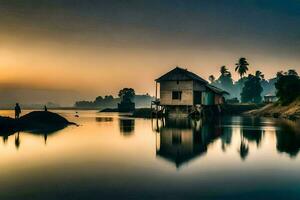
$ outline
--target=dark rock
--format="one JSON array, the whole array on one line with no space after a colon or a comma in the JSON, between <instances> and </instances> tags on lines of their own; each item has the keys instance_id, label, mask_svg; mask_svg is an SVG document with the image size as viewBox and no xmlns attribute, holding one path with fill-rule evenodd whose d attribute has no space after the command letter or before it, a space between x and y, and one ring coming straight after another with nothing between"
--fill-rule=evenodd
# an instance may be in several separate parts
<instances>
[{"instance_id":1,"label":"dark rock","mask_svg":"<svg viewBox=\"0 0 300 200\"><path fill-rule=\"evenodd\" d=\"M66 119L58 114L46 111L33 111L23 116L18 119L14 119L7 117L0 117L0 126L1 132L0 134L5 134L9 132L25 131L36 132L44 132L42 133L56 131L64 128L69 125L75 125L75 123L70 122Z\"/></svg>"},{"instance_id":2,"label":"dark rock","mask_svg":"<svg viewBox=\"0 0 300 200\"><path fill-rule=\"evenodd\" d=\"M0 117L0 126L1 130L5 130L12 129L12 128L17 126L17 120L13 119L9 117Z\"/></svg>"}]
</instances>

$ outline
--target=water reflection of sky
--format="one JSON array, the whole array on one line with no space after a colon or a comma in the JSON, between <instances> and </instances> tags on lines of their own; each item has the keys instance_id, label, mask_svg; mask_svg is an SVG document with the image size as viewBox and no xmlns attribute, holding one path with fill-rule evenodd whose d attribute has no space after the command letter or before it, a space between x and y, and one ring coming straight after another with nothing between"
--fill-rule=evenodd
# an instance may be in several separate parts
<instances>
[{"instance_id":1,"label":"water reflection of sky","mask_svg":"<svg viewBox=\"0 0 300 200\"><path fill-rule=\"evenodd\" d=\"M79 123L79 127L72 126L48 135L45 143L45 134L35 134L24 132L13 134L0 144L0 153L1 157L0 166L0 199L26 199L73 199L72 197L95 199L104 198L117 198L127 196L134 198L159 198L163 196L168 199L205 197L218 198L224 197L231 198L241 198L245 197L262 198L266 193L271 197L283 197L283 194L294 197L299 194L300 164L298 153L300 145L299 129L295 123L266 119L230 117L212 121L168 120L161 121L141 119L131 119L127 117L109 113L98 113L94 111L79 111L79 117L75 117L75 111L57 111L70 120ZM0 112L10 115L9 110ZM16 145L17 136L19 141L18 149Z\"/></svg>"}]
</instances>

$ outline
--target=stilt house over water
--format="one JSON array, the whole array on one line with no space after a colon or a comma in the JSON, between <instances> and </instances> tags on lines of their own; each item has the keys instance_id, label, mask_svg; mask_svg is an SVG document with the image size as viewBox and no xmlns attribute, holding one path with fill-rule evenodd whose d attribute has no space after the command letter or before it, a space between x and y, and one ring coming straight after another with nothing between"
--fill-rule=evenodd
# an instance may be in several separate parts
<instances>
[{"instance_id":1,"label":"stilt house over water","mask_svg":"<svg viewBox=\"0 0 300 200\"><path fill-rule=\"evenodd\" d=\"M210 84L205 80L197 75L185 69L177 67L155 80L156 82L156 100L155 104L163 108L167 113L188 114L200 107L214 106L219 105L224 103L224 95L229 94L229 93ZM160 99L157 98L158 88L158 83L160 86Z\"/></svg>"}]
</instances>

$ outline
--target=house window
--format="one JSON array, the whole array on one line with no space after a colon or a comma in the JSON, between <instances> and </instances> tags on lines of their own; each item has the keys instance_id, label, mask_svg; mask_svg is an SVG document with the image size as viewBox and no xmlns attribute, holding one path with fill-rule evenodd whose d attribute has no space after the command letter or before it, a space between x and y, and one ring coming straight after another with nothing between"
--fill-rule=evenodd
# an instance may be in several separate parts
<instances>
[{"instance_id":1,"label":"house window","mask_svg":"<svg viewBox=\"0 0 300 200\"><path fill-rule=\"evenodd\" d=\"M180 91L172 91L172 99L175 100L181 100L182 94L182 92Z\"/></svg>"}]
</instances>

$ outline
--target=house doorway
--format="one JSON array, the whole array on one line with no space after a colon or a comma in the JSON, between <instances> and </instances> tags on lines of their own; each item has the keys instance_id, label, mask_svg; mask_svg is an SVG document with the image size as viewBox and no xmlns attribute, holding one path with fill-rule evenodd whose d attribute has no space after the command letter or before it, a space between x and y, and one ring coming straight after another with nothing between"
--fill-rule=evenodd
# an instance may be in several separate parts
<instances>
[{"instance_id":1,"label":"house doorway","mask_svg":"<svg viewBox=\"0 0 300 200\"><path fill-rule=\"evenodd\" d=\"M194 91L194 105L198 104L202 104L202 92L198 91Z\"/></svg>"}]
</instances>

